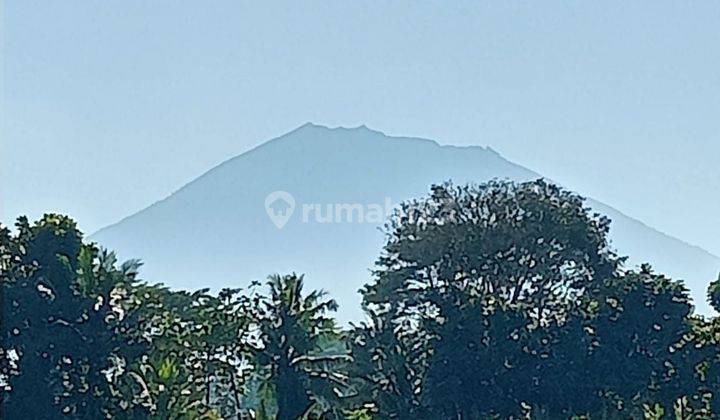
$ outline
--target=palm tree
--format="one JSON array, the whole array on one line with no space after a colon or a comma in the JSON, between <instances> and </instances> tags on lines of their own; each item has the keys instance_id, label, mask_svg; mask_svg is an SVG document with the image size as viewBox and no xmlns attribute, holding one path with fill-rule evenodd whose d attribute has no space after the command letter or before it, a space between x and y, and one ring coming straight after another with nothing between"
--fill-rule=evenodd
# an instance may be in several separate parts
<instances>
[{"instance_id":1,"label":"palm tree","mask_svg":"<svg viewBox=\"0 0 720 420\"><path fill-rule=\"evenodd\" d=\"M267 378L264 384L265 395L273 395L263 399L262 405L266 410L268 399L275 399L276 418L280 420L298 418L309 412L319 410L321 395L331 389L330 384L336 386L345 384L346 377L332 367L338 363L346 361L348 357L344 350L333 354L329 347L339 342L340 335L333 319L326 314L337 309L336 301L325 298L325 291L315 291L303 296L303 276L294 274L283 276L271 276L269 280L270 295L266 305L267 312L263 328L265 346L261 355L261 364L267 368Z\"/></svg>"}]
</instances>

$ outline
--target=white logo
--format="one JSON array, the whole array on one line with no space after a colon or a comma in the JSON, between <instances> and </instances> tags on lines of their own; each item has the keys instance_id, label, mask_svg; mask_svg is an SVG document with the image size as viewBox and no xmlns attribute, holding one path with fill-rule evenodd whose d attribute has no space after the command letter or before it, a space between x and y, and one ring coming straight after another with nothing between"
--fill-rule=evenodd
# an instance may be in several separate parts
<instances>
[{"instance_id":1,"label":"white logo","mask_svg":"<svg viewBox=\"0 0 720 420\"><path fill-rule=\"evenodd\" d=\"M295 209L295 199L290 193L283 191L274 191L267 196L265 200L265 208L269 217L278 229L282 229L287 224Z\"/></svg>"},{"instance_id":2,"label":"white logo","mask_svg":"<svg viewBox=\"0 0 720 420\"><path fill-rule=\"evenodd\" d=\"M387 196L382 204L376 203L365 204L357 203L299 203L302 210L301 222L306 224L310 223L325 224L339 224L343 223L354 224L380 224L392 215L393 209L392 200ZM271 221L278 229L282 229L290 220L296 208L296 202L293 196L285 191L274 191L265 197L265 209Z\"/></svg>"}]
</instances>

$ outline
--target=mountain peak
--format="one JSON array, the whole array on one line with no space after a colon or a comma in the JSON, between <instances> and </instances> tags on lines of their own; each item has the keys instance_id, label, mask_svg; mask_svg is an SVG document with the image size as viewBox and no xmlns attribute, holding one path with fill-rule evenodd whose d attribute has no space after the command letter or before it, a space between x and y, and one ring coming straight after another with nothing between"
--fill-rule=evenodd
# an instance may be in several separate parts
<instances>
[{"instance_id":1,"label":"mountain peak","mask_svg":"<svg viewBox=\"0 0 720 420\"><path fill-rule=\"evenodd\" d=\"M384 135L386 135L380 131L371 129L367 125L363 124L353 127L348 127L342 126L332 127L312 122L306 122L306 123L297 128L290 132L305 131L326 131L330 132L335 131L353 131L374 133Z\"/></svg>"},{"instance_id":2,"label":"mountain peak","mask_svg":"<svg viewBox=\"0 0 720 420\"><path fill-rule=\"evenodd\" d=\"M366 209L376 205L390 212L394 205L426 194L430 185L449 180L458 184L479 183L494 179L508 179L520 182L540 178L540 174L506 160L489 147L441 145L432 140L413 137L389 136L364 126L332 128L310 122L215 167L162 201L93 235L93 240L118 251L122 258L142 258L147 262L145 272L149 279L171 282L172 287L192 288L240 286L272 273L297 271L307 273L310 288L329 290L346 310L340 317L346 321L361 319L358 289L371 278L370 269L383 244L382 224L359 219ZM673 238L665 236L601 203L589 201L591 208L612 218L611 239L622 255L631 255L633 263L650 262L661 272L687 280L700 314L709 312L704 296L706 282L717 275L720 260ZM283 192L293 197L295 212L281 230L275 223L264 203L272 192ZM337 218L337 209L329 219L329 206L354 208L352 217Z\"/></svg>"}]
</instances>

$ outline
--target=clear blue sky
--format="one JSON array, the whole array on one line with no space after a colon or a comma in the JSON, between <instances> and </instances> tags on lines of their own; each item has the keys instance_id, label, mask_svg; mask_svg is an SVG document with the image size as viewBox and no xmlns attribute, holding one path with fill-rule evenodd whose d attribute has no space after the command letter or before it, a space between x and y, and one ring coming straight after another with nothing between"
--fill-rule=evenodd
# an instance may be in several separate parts
<instances>
[{"instance_id":1,"label":"clear blue sky","mask_svg":"<svg viewBox=\"0 0 720 420\"><path fill-rule=\"evenodd\" d=\"M7 223L22 212L35 218L45 211L63 211L77 218L85 230L93 231L162 198L221 161L308 121L333 126L367 125L390 134L429 137L444 143L490 145L508 158L618 208L656 228L720 254L720 3L712 1L565 2L508 1L444 2L218 2L137 1L105 2L43 2L8 0L4 2L2 30L3 90L0 162L0 220Z\"/></svg>"}]
</instances>

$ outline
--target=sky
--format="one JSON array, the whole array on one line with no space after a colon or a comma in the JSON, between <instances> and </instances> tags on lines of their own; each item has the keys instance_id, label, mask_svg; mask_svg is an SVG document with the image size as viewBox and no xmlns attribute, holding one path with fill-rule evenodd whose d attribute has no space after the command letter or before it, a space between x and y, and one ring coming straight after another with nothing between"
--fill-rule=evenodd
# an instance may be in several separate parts
<instances>
[{"instance_id":1,"label":"sky","mask_svg":"<svg viewBox=\"0 0 720 420\"><path fill-rule=\"evenodd\" d=\"M9 225L19 213L35 218L48 211L68 213L89 233L158 201L217 164L310 121L327 126L367 126L388 134L430 138L446 144L490 146L508 159L528 167L568 187L609 204L658 229L720 255L720 2L707 1L568 2L552 1L445 1L204 2L148 1L96 2L44 2L9 0L2 2L2 96L0 120L0 221Z\"/></svg>"}]
</instances>

